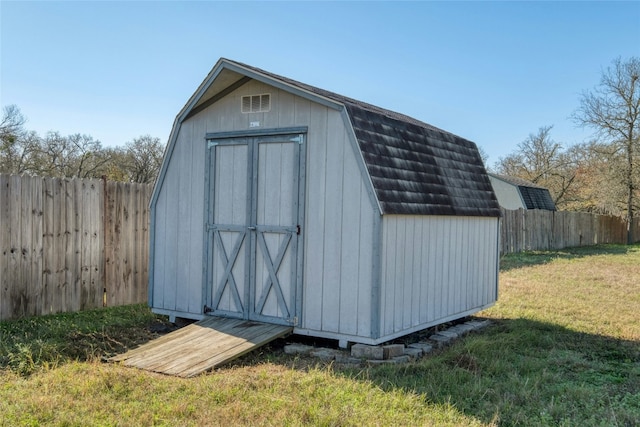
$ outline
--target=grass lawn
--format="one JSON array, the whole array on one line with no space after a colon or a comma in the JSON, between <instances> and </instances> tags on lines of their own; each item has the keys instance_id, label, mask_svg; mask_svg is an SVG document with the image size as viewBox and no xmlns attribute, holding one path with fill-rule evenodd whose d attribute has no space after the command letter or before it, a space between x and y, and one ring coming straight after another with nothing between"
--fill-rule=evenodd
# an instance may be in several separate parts
<instances>
[{"instance_id":1,"label":"grass lawn","mask_svg":"<svg viewBox=\"0 0 640 427\"><path fill-rule=\"evenodd\" d=\"M154 425L182 426L223 425L407 425L640 426L640 246L611 245L551 252L537 252L505 256L502 260L499 303L477 316L492 319L493 325L417 362L351 370L340 369L308 359L283 354L281 340L209 374L188 380L158 375L103 362L104 358L153 338L167 324L165 319L153 315L143 306L127 306L81 313L49 316L0 323L0 426L73 425L137 426Z\"/></svg>"}]
</instances>

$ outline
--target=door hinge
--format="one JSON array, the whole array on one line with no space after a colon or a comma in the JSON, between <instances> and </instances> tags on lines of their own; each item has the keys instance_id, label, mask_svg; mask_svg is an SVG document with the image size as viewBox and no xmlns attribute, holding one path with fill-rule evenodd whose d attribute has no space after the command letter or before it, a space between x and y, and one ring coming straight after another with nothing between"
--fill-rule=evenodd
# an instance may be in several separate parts
<instances>
[{"instance_id":1,"label":"door hinge","mask_svg":"<svg viewBox=\"0 0 640 427\"><path fill-rule=\"evenodd\" d=\"M207 148L209 149L218 145L219 145L218 142L211 140L209 140L207 144Z\"/></svg>"},{"instance_id":2,"label":"door hinge","mask_svg":"<svg viewBox=\"0 0 640 427\"><path fill-rule=\"evenodd\" d=\"M301 227L302 226L298 225L296 227L296 234L299 235L301 234Z\"/></svg>"},{"instance_id":3,"label":"door hinge","mask_svg":"<svg viewBox=\"0 0 640 427\"><path fill-rule=\"evenodd\" d=\"M207 314L213 311L213 309L212 308L207 306L208 305L204 305L203 310L204 314Z\"/></svg>"},{"instance_id":4,"label":"door hinge","mask_svg":"<svg viewBox=\"0 0 640 427\"><path fill-rule=\"evenodd\" d=\"M295 317L288 319L288 322L295 326L296 325L298 325L298 316L295 316Z\"/></svg>"},{"instance_id":5,"label":"door hinge","mask_svg":"<svg viewBox=\"0 0 640 427\"><path fill-rule=\"evenodd\" d=\"M295 137L290 138L290 141L293 142L297 142L298 144L302 144L303 142L303 136L302 134Z\"/></svg>"}]
</instances>

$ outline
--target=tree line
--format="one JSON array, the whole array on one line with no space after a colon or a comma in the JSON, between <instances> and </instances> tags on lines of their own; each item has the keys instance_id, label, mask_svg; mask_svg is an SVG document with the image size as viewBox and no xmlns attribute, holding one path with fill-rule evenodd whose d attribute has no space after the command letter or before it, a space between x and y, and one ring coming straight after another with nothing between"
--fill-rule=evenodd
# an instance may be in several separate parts
<instances>
[{"instance_id":1,"label":"tree line","mask_svg":"<svg viewBox=\"0 0 640 427\"><path fill-rule=\"evenodd\" d=\"M579 105L571 117L577 126L586 127L595 131L593 140L568 146L555 140L551 137L552 125L542 126L517 146L511 154L499 159L491 169L499 174L522 178L549 189L558 209L615 215L625 217L628 225L628 235L631 239L631 224L640 204L640 58L634 57L626 60L616 58L609 67L602 71L600 82L591 90L584 91L579 97Z\"/></svg>"},{"instance_id":2,"label":"tree line","mask_svg":"<svg viewBox=\"0 0 640 427\"><path fill-rule=\"evenodd\" d=\"M104 176L109 180L142 183L153 183L159 171L162 161L164 147L159 138L145 135L133 139L120 147L103 147L101 142L89 135L75 134L65 136L56 131L52 131L43 136L25 127L26 119L18 107L13 104L3 107L0 125L0 173L21 174L73 178L100 178Z\"/></svg>"}]
</instances>

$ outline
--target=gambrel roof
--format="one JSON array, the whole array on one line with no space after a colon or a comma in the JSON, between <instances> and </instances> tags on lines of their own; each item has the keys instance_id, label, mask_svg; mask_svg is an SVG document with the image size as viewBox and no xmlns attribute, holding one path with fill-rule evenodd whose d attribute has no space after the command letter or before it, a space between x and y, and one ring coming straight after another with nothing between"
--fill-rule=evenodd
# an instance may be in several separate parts
<instances>
[{"instance_id":1,"label":"gambrel roof","mask_svg":"<svg viewBox=\"0 0 640 427\"><path fill-rule=\"evenodd\" d=\"M500 208L476 145L470 141L405 115L385 109L312 86L244 64L223 58L219 60L202 84L177 117L169 144L170 146L180 123L244 84L252 78L338 110L343 110L352 129L382 214L486 216L493 217L500 216Z\"/></svg>"}]
</instances>

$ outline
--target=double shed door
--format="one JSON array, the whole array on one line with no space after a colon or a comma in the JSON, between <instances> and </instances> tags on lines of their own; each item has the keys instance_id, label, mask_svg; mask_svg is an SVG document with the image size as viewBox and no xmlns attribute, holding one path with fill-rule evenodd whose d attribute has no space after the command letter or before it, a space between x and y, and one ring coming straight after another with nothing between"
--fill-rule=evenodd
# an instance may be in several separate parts
<instances>
[{"instance_id":1,"label":"double shed door","mask_svg":"<svg viewBox=\"0 0 640 427\"><path fill-rule=\"evenodd\" d=\"M301 280L298 273L301 260L301 235L304 160L303 149L304 133L267 136L215 139L209 140L209 195L207 229L208 263L205 313L289 325L298 324Z\"/></svg>"}]
</instances>

